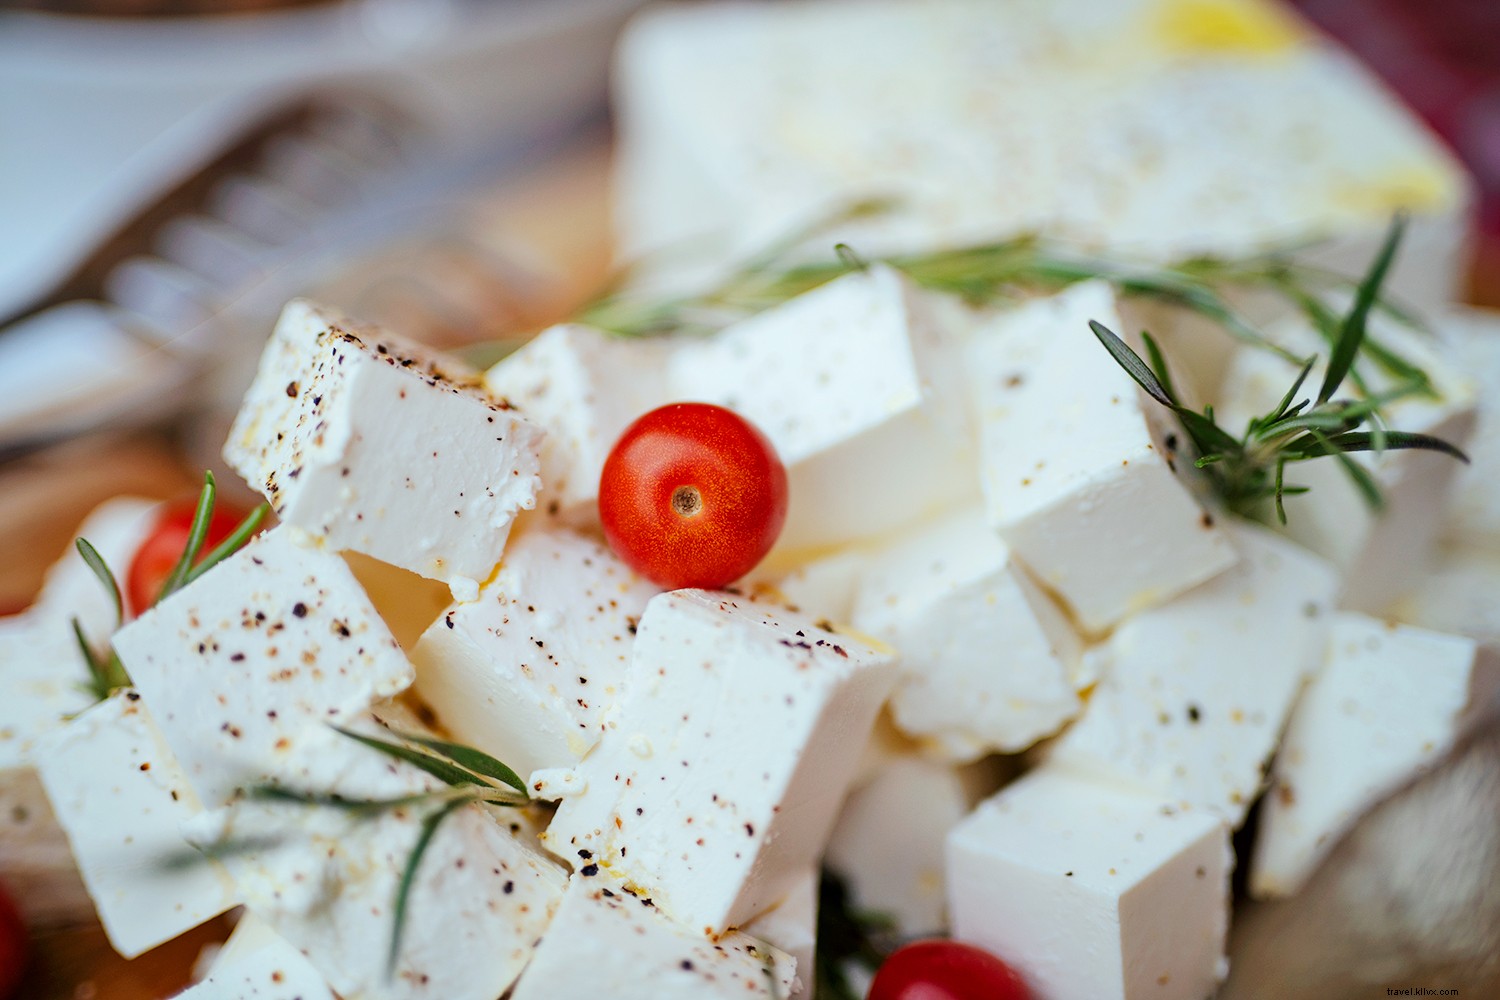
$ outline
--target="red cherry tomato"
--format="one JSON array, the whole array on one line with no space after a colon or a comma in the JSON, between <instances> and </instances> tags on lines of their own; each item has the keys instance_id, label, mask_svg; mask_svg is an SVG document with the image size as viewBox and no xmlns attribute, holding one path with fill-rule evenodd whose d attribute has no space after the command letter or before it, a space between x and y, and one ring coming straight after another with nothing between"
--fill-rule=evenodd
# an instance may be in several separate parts
<instances>
[{"instance_id":1,"label":"red cherry tomato","mask_svg":"<svg viewBox=\"0 0 1500 1000\"><path fill-rule=\"evenodd\" d=\"M170 502L163 509L153 530L139 549L130 565L125 583L127 603L132 614L139 614L154 604L160 590L185 550L196 507L195 499ZM248 512L219 502L212 513L207 534L200 550L199 561L236 529Z\"/></svg>"},{"instance_id":2,"label":"red cherry tomato","mask_svg":"<svg viewBox=\"0 0 1500 1000\"><path fill-rule=\"evenodd\" d=\"M19 989L27 964L29 947L25 926L16 907L4 889L0 886L0 1000L19 996Z\"/></svg>"},{"instance_id":3,"label":"red cherry tomato","mask_svg":"<svg viewBox=\"0 0 1500 1000\"><path fill-rule=\"evenodd\" d=\"M867 1000L1030 1000L1031 994L1018 973L996 956L978 947L951 940L928 940L907 945L893 952L880 967L873 981Z\"/></svg>"},{"instance_id":4,"label":"red cherry tomato","mask_svg":"<svg viewBox=\"0 0 1500 1000\"><path fill-rule=\"evenodd\" d=\"M600 482L599 509L606 538L617 555L641 575L667 588L720 588L743 576L765 556L781 531L787 511L787 473L766 437L741 417L722 407L700 403L677 403L647 413L627 428L606 459Z\"/></svg>"}]
</instances>

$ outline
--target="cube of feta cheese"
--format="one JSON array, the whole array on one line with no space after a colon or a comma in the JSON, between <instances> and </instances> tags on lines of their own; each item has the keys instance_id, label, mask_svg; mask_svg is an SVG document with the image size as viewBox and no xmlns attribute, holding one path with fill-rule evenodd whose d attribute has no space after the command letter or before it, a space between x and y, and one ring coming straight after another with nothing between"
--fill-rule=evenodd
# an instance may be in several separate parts
<instances>
[{"instance_id":1,"label":"cube of feta cheese","mask_svg":"<svg viewBox=\"0 0 1500 1000\"><path fill-rule=\"evenodd\" d=\"M304 955L253 914L246 913L240 920L202 980L175 996L173 1000L323 1000L334 1000L333 995L321 976Z\"/></svg>"},{"instance_id":2,"label":"cube of feta cheese","mask_svg":"<svg viewBox=\"0 0 1500 1000\"><path fill-rule=\"evenodd\" d=\"M1019 971L1037 997L1101 1000L1198 1000L1211 995L1228 969L1223 957L1228 920L1229 876L1233 863L1226 823L1209 812L1165 807L1160 800L1043 768L1006 787L952 830L947 844L947 880L955 937L993 952Z\"/></svg>"},{"instance_id":3,"label":"cube of feta cheese","mask_svg":"<svg viewBox=\"0 0 1500 1000\"><path fill-rule=\"evenodd\" d=\"M707 270L749 258L837 206L874 195L895 200L894 210L816 233L819 254L841 239L867 256L980 243L1041 230L1089 247L1119 248L1150 259L1243 255L1289 244L1307 245L1355 273L1368 261L1394 211L1413 213L1412 251L1399 261L1392 290L1421 307L1454 300L1460 281L1471 185L1457 162L1370 72L1271 0L1128 0L1107 4L1078 0L1032 5L858 1L774 6L739 4L663 6L634 21L620 43L616 76L618 245L629 260L656 253L656 270Z\"/></svg>"},{"instance_id":4,"label":"cube of feta cheese","mask_svg":"<svg viewBox=\"0 0 1500 1000\"><path fill-rule=\"evenodd\" d=\"M969 813L983 790L972 774L944 763L908 755L892 759L869 782L849 794L829 841L825 864L842 878L858 911L888 916L902 940L942 934L948 927L948 906L944 882L944 843L951 829Z\"/></svg>"},{"instance_id":5,"label":"cube of feta cheese","mask_svg":"<svg viewBox=\"0 0 1500 1000\"><path fill-rule=\"evenodd\" d=\"M263 492L282 521L310 533L333 550L352 549L467 591L490 575L517 512L535 506L542 431L485 395L476 376L433 352L375 329L355 327L338 315L301 300L291 302L281 316L225 446L224 458L251 486Z\"/></svg>"},{"instance_id":6,"label":"cube of feta cheese","mask_svg":"<svg viewBox=\"0 0 1500 1000\"><path fill-rule=\"evenodd\" d=\"M1237 521L1228 527L1243 558L1232 570L1162 606L1127 619L1101 648L1102 676L1079 720L1050 747L1050 763L1134 786L1173 806L1211 812L1238 826L1262 786L1283 725L1303 684L1320 663L1337 577L1324 561L1265 529Z\"/></svg>"},{"instance_id":7,"label":"cube of feta cheese","mask_svg":"<svg viewBox=\"0 0 1500 1000\"><path fill-rule=\"evenodd\" d=\"M564 324L547 329L484 373L484 385L494 398L508 400L547 432L540 452L542 491L539 501L543 510L570 523L597 520L596 504L601 473L607 455L627 426L645 412L673 401L667 387L666 366L668 343L647 339L625 340L581 324Z\"/></svg>"},{"instance_id":8,"label":"cube of feta cheese","mask_svg":"<svg viewBox=\"0 0 1500 1000\"><path fill-rule=\"evenodd\" d=\"M852 625L893 645L900 652L899 677L891 702L895 720L902 729L957 761L972 760L991 750L1017 751L1052 733L1077 714L1081 704L1070 680L1082 645L1061 613L1015 563L1009 550L987 523L983 510L975 506L918 529L870 556L860 583Z\"/></svg>"},{"instance_id":9,"label":"cube of feta cheese","mask_svg":"<svg viewBox=\"0 0 1500 1000\"><path fill-rule=\"evenodd\" d=\"M795 962L792 967L796 974L789 992L774 994L787 1000L803 1000L812 996L816 977L816 945L821 873L817 867L810 867L797 881L781 902L745 925L744 933L787 954Z\"/></svg>"},{"instance_id":10,"label":"cube of feta cheese","mask_svg":"<svg viewBox=\"0 0 1500 1000\"><path fill-rule=\"evenodd\" d=\"M498 573L481 591L477 602L452 606L428 629L413 651L418 692L457 739L494 755L523 775L537 769L575 764L599 739L606 711L616 703L628 664L635 626L657 588L639 578L603 545L566 529L538 529L520 533L509 545Z\"/></svg>"},{"instance_id":11,"label":"cube of feta cheese","mask_svg":"<svg viewBox=\"0 0 1500 1000\"><path fill-rule=\"evenodd\" d=\"M276 772L282 759L294 752L309 731L358 717L374 702L410 686L414 671L343 560L331 552L298 546L289 527L280 525L122 628L114 645L199 797L208 809L224 804L241 788Z\"/></svg>"},{"instance_id":12,"label":"cube of feta cheese","mask_svg":"<svg viewBox=\"0 0 1500 1000\"><path fill-rule=\"evenodd\" d=\"M1444 537L1463 545L1480 545L1500 554L1500 398L1500 312L1460 308L1445 317L1441 326L1458 340L1455 354L1464 369L1477 383L1477 423L1467 450L1472 461L1469 467L1459 470L1452 507L1443 527Z\"/></svg>"},{"instance_id":13,"label":"cube of feta cheese","mask_svg":"<svg viewBox=\"0 0 1500 1000\"><path fill-rule=\"evenodd\" d=\"M720 1000L789 998L792 994L795 963L789 956L745 933L731 932L715 941L692 928L673 922L637 890L605 876L574 874L531 963L516 988L512 1000L550 1000L561 997L607 997L614 1000Z\"/></svg>"},{"instance_id":14,"label":"cube of feta cheese","mask_svg":"<svg viewBox=\"0 0 1500 1000\"><path fill-rule=\"evenodd\" d=\"M823 631L809 617L722 593L683 589L654 597L640 623L620 710L599 743L577 768L582 791L563 800L543 840L552 852L585 865L602 867L646 892L675 920L714 935L743 924L781 899L821 852L869 731L894 679L891 654L849 636Z\"/></svg>"},{"instance_id":15,"label":"cube of feta cheese","mask_svg":"<svg viewBox=\"0 0 1500 1000\"><path fill-rule=\"evenodd\" d=\"M1343 613L1332 616L1326 660L1302 697L1288 724L1260 821L1249 885L1258 896L1281 896L1295 893L1356 819L1392 791L1436 765L1477 713L1492 710L1500 685L1500 659L1473 640L1385 622L1357 614Z\"/></svg>"},{"instance_id":16,"label":"cube of feta cheese","mask_svg":"<svg viewBox=\"0 0 1500 1000\"><path fill-rule=\"evenodd\" d=\"M416 871L406 913L401 949L391 975L386 974L397 890L426 818L445 806L442 800L371 812L288 803L250 797L192 821L186 829L193 841L221 855L248 909L304 954L343 1000L492 1000L506 991L529 960L565 886L566 874L510 828L500 810L474 804L460 807L441 823ZM301 791L332 792L351 799L388 799L441 791L446 787L421 771L327 729L317 729L281 759L274 783ZM353 726L375 736L383 733L366 718Z\"/></svg>"},{"instance_id":17,"label":"cube of feta cheese","mask_svg":"<svg viewBox=\"0 0 1500 1000\"><path fill-rule=\"evenodd\" d=\"M1395 601L1411 591L1432 562L1434 549L1463 464L1437 452L1405 450L1355 454L1350 457L1370 471L1385 500L1381 511L1372 510L1339 463L1327 459L1295 464L1286 470L1287 482L1310 487L1309 493L1286 496L1287 535L1332 561L1345 576L1339 606L1372 614L1386 614ZM1434 341L1376 317L1369 335L1425 371L1441 398L1409 397L1391 403L1382 410L1391 428L1434 435L1461 448L1469 446L1476 419L1474 386L1457 366L1457 358ZM1277 404L1296 376L1297 367L1272 353L1246 347L1232 359L1218 410L1221 425L1238 434L1250 417L1261 415ZM1328 357L1328 346L1301 322L1289 322L1271 331L1273 339L1300 355ZM1398 380L1368 363L1358 366L1373 392L1389 391ZM1307 385L1318 385L1322 373L1316 368ZM1353 396L1352 387L1338 395Z\"/></svg>"},{"instance_id":18,"label":"cube of feta cheese","mask_svg":"<svg viewBox=\"0 0 1500 1000\"><path fill-rule=\"evenodd\" d=\"M71 847L112 947L130 959L229 909L237 902L232 881L214 860L198 858L181 835L180 825L200 812L202 807L137 691L125 688L65 724L44 740L35 759L38 772Z\"/></svg>"},{"instance_id":19,"label":"cube of feta cheese","mask_svg":"<svg viewBox=\"0 0 1500 1000\"><path fill-rule=\"evenodd\" d=\"M977 495L969 431L961 397L961 360L954 334L928 317L922 295L894 269L879 267L847 275L772 309L734 324L709 339L685 343L670 356L670 377L678 398L700 400L732 408L767 435L789 473L789 511L779 546L785 549L833 544L882 533Z\"/></svg>"},{"instance_id":20,"label":"cube of feta cheese","mask_svg":"<svg viewBox=\"0 0 1500 1000\"><path fill-rule=\"evenodd\" d=\"M1179 475L1165 410L1146 398L1091 334L1087 322L1094 319L1117 331L1121 329L1112 291L1102 283L1090 282L998 315L973 338L969 355L971 384L979 419L981 471L988 517L1020 561L1072 608L1084 630L1106 629L1132 611L1156 605L1224 570L1235 561L1234 548Z\"/></svg>"},{"instance_id":21,"label":"cube of feta cheese","mask_svg":"<svg viewBox=\"0 0 1500 1000\"><path fill-rule=\"evenodd\" d=\"M1500 593L1500 555L1481 548L1458 549L1446 547L1440 550L1435 564L1406 597L1393 607L1392 616L1395 620L1419 627L1471 637L1492 646L1500 647L1500 603L1494 596Z\"/></svg>"}]
</instances>

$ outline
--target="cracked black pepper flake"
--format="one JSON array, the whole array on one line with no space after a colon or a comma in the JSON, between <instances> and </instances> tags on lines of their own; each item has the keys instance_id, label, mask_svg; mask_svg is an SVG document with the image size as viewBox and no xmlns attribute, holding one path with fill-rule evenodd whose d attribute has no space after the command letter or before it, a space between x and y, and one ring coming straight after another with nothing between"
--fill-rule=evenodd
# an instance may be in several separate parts
<instances>
[{"instance_id":1,"label":"cracked black pepper flake","mask_svg":"<svg viewBox=\"0 0 1500 1000\"><path fill-rule=\"evenodd\" d=\"M579 874L586 877L591 877L597 875L599 871L599 865L591 863L582 867L579 871Z\"/></svg>"},{"instance_id":2,"label":"cracked black pepper flake","mask_svg":"<svg viewBox=\"0 0 1500 1000\"><path fill-rule=\"evenodd\" d=\"M292 614L299 619L305 617L308 612L307 606L302 602L296 602L292 609Z\"/></svg>"}]
</instances>

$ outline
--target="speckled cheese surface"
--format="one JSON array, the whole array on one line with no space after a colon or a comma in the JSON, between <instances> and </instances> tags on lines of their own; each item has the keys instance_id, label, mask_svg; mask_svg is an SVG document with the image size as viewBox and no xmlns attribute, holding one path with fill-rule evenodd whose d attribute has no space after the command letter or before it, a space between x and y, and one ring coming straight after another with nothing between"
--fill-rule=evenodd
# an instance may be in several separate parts
<instances>
[{"instance_id":1,"label":"speckled cheese surface","mask_svg":"<svg viewBox=\"0 0 1500 1000\"><path fill-rule=\"evenodd\" d=\"M175 996L172 1000L333 1000L333 995L322 978L302 954L251 913L241 917L234 930L202 980Z\"/></svg>"},{"instance_id":2,"label":"speckled cheese surface","mask_svg":"<svg viewBox=\"0 0 1500 1000\"><path fill-rule=\"evenodd\" d=\"M484 394L477 376L434 353L372 328L355 327L340 315L296 299L283 312L224 448L226 461L269 500L281 520L311 534L333 550L353 549L454 587L456 595L469 592L490 575L516 514L535 505L542 431Z\"/></svg>"},{"instance_id":3,"label":"speckled cheese surface","mask_svg":"<svg viewBox=\"0 0 1500 1000\"><path fill-rule=\"evenodd\" d=\"M427 631L413 650L417 691L439 715L454 737L502 759L522 776L537 769L573 765L600 739L606 712L619 700L639 619L658 589L635 575L607 547L569 530L536 528L513 537L496 576L483 587L476 602L451 606Z\"/></svg>"},{"instance_id":4,"label":"speckled cheese surface","mask_svg":"<svg viewBox=\"0 0 1500 1000\"><path fill-rule=\"evenodd\" d=\"M807 1000L813 993L816 976L816 943L820 885L820 869L811 866L797 880L782 901L744 926L744 933L785 953L794 960L795 977L789 993L781 994L782 1000Z\"/></svg>"}]
</instances>

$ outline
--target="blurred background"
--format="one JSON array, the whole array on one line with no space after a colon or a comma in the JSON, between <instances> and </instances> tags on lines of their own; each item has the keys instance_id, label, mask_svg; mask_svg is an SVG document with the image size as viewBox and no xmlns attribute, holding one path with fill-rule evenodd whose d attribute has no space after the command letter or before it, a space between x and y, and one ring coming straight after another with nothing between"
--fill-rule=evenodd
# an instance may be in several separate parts
<instances>
[{"instance_id":1,"label":"blurred background","mask_svg":"<svg viewBox=\"0 0 1500 1000\"><path fill-rule=\"evenodd\" d=\"M327 299L347 312L447 348L512 337L567 316L603 286L611 270L608 83L613 44L637 0L0 0L0 512L0 615L24 608L84 513L110 495L172 496L191 484L190 470L215 464L228 419L281 304L297 294ZM1468 300L1500 307L1500 4L1490 0L1291 0L1309 20L1357 54L1449 145L1475 178L1479 195ZM184 985L199 948L225 930L216 922L132 963L115 958L93 925L46 929L27 997L157 997Z\"/></svg>"}]
</instances>

